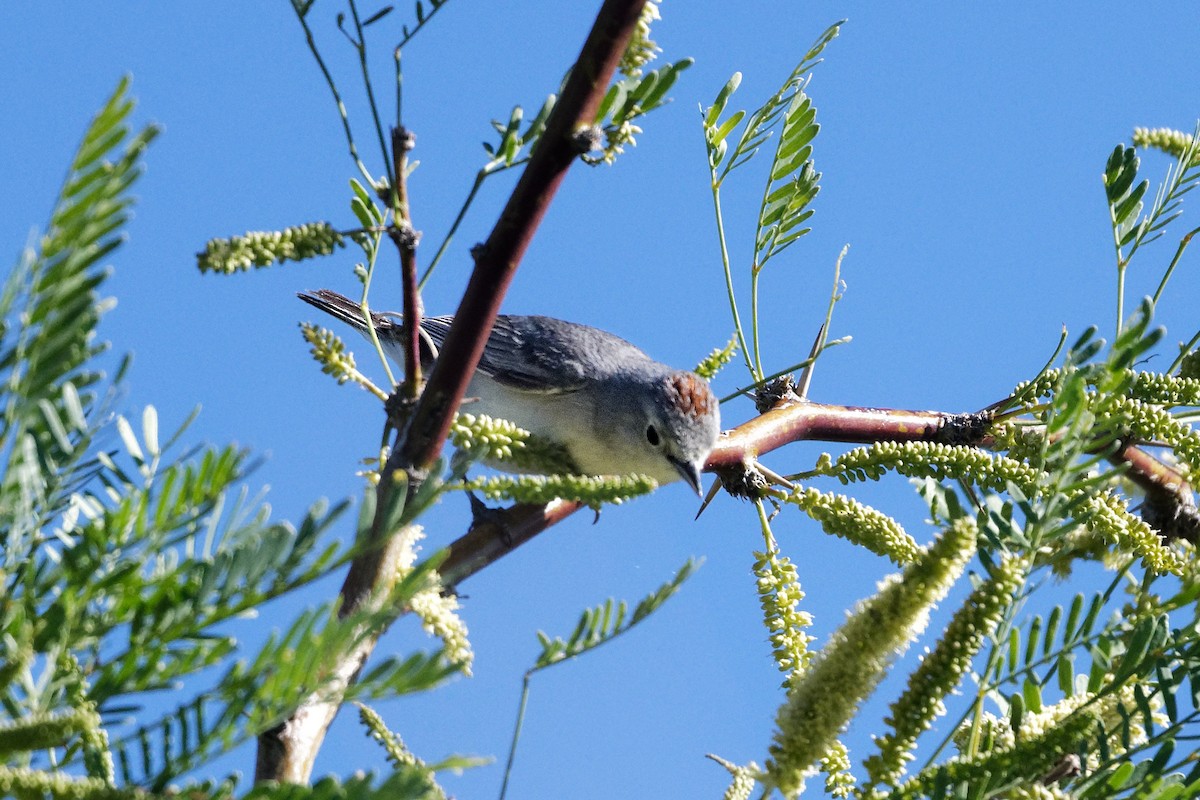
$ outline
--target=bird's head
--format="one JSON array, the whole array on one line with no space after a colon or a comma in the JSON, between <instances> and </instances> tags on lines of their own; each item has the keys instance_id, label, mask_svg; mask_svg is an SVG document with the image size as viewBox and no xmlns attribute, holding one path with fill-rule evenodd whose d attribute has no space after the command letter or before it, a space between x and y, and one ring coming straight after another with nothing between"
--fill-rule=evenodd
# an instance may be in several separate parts
<instances>
[{"instance_id":1,"label":"bird's head","mask_svg":"<svg viewBox=\"0 0 1200 800\"><path fill-rule=\"evenodd\" d=\"M692 372L679 371L668 374L654 383L650 391L639 435L644 452L652 459L656 459L659 467L652 475L661 481L682 478L699 494L701 470L716 443L720 428L718 401L705 381Z\"/></svg>"}]
</instances>

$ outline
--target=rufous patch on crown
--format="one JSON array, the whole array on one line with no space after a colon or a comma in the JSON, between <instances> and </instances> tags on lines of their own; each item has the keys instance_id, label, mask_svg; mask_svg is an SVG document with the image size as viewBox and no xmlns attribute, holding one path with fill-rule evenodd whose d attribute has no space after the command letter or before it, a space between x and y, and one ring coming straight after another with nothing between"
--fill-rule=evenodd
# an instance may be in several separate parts
<instances>
[{"instance_id":1,"label":"rufous patch on crown","mask_svg":"<svg viewBox=\"0 0 1200 800\"><path fill-rule=\"evenodd\" d=\"M688 416L699 419L712 413L713 406L716 401L707 382L690 372L677 372L668 378L668 383L671 393L677 398L676 405L678 409Z\"/></svg>"}]
</instances>

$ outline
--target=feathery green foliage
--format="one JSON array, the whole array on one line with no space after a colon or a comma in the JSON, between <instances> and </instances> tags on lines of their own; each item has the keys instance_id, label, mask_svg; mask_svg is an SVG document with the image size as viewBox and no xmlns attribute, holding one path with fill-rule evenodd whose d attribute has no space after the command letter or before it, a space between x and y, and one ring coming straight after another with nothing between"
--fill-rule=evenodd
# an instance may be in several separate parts
<instances>
[{"instance_id":1,"label":"feathery green foliage","mask_svg":"<svg viewBox=\"0 0 1200 800\"><path fill-rule=\"evenodd\" d=\"M839 35L843 20L831 26L819 36L776 93L749 116L733 148L729 150L726 140L746 117L745 111L738 111L723 119L728 102L740 84L741 74L735 74L719 93L713 104L704 111L703 120L710 165L719 182L753 157L772 134L773 127L797 97L801 96L805 77L820 61L820 56L825 47Z\"/></svg>"},{"instance_id":2,"label":"feathery green foliage","mask_svg":"<svg viewBox=\"0 0 1200 800\"><path fill-rule=\"evenodd\" d=\"M840 754L827 749L876 678L841 670L831 679L829 663L862 666L883 617L876 613L855 629L849 622L829 646L803 654L813 665L791 677L766 775L754 770L735 771L737 796L745 796L747 778L794 795L822 758L833 765L826 793L872 800L884 797L1026 798L1072 796L1095 798L1180 796L1200 778L1193 750L1182 753L1200 721L1200 662L1192 656L1200 612L1194 544L1200 525L1184 481L1200 467L1200 439L1193 426L1200 406L1200 384L1191 372L1174 373L1200 340L1193 338L1166 372L1150 373L1141 367L1164 339L1153 323L1154 307L1195 230L1184 235L1155 292L1126 317L1123 300L1125 272L1135 256L1181 213L1181 198L1200 180L1191 151L1181 154L1145 214L1142 205L1150 183L1138 181L1138 160L1132 149L1117 147L1104 174L1118 259L1118 336L1108 345L1091 328L1033 378L984 413L987 448L930 441L875 442L835 457L823 454L813 469L789 476L792 482L834 477L844 485L902 475L914 480L939 526L979 525L978 557L988 576L965 600L933 651L920 661L877 739L881 751L866 760L866 784L838 780ZM846 496L795 484L765 492L781 511L797 505L830 532L906 565L917 559L918 545L893 519ZM704 117L720 239L734 321L741 338L719 205L720 183L766 141L758 122L783 105L772 102L744 128L759 131L746 146L725 146L745 116L723 112L739 80L736 75ZM1044 611L1045 574L1066 575L1088 560L1111 572L1108 588ZM1145 506L1126 478L1128 445L1150 442L1171 450ZM800 85L785 106L797 119L790 161L793 185L799 185L815 125ZM762 238L774 184L769 184L755 232L760 256L776 240ZM787 627L777 612L765 617L777 660L792 665L775 640ZM940 743L923 748L937 716L947 711L954 721ZM771 575L788 600L799 591L800 574ZM756 348L746 362L754 376L761 372ZM956 691L969 695L960 708L946 707ZM881 646L881 656L891 659L902 643ZM922 757L926 763L908 775L905 763ZM951 743L959 754L938 760ZM848 698L834 714L834 696ZM882 601L888 587L863 605Z\"/></svg>"},{"instance_id":3,"label":"feathery green foliage","mask_svg":"<svg viewBox=\"0 0 1200 800\"><path fill-rule=\"evenodd\" d=\"M0 483L0 574L6 586L0 606L0 745L12 765L0 768L5 795L72 797L131 797L141 790L160 791L186 773L280 721L308 695L320 695L344 651L390 624L396 612L428 588L431 563L418 566L395 590L392 608L339 616L331 605L305 613L246 657L229 623L345 564L351 553L319 541L347 504L315 504L298 526L270 520L270 507L249 494L244 482L253 466L244 450L216 445L176 454L183 428L163 438L154 407L144 409L136 423L110 410L125 378L124 364L108 382L93 364L104 348L94 334L107 303L98 293L108 272L101 262L117 248L132 200L129 191L141 171L140 157L157 129L131 133L128 120L133 108L124 80L90 125L42 238L19 261L0 296L1 444L6 463ZM447 649L382 660L369 669L350 695L367 698L433 688L460 667ZM145 694L169 688L181 697L175 710L145 712ZM190 784L200 795L229 793L230 784Z\"/></svg>"},{"instance_id":4,"label":"feathery green foliage","mask_svg":"<svg viewBox=\"0 0 1200 800\"><path fill-rule=\"evenodd\" d=\"M802 226L814 213L809 205L819 190L820 174L815 171L811 143L820 128L815 121L815 109L805 91L809 73L820 61L820 53L840 33L841 21L824 31L774 95L747 117L742 109L725 116L726 107L741 82L741 73L735 73L718 94L712 105L702 111L702 122L711 177L711 186L727 289L737 341L753 380L762 381L766 376L760 350L760 329L758 317L759 278L767 263L810 230ZM755 225L753 253L749 270L751 281L751 341L748 345L736 297L721 208L720 188L733 171L748 163L772 135L778 125L778 142L770 165ZM740 135L730 150L730 136L741 127Z\"/></svg>"},{"instance_id":5,"label":"feathery green foliage","mask_svg":"<svg viewBox=\"0 0 1200 800\"><path fill-rule=\"evenodd\" d=\"M593 164L612 164L623 151L625 146L635 144L635 136L643 132L635 121L656 109L670 102L667 94L677 81L681 73L693 63L692 58L683 60L643 74L640 70L613 84L598 107L595 124L603 131L605 143L599 156L585 155L585 160Z\"/></svg>"},{"instance_id":6,"label":"feathery green foliage","mask_svg":"<svg viewBox=\"0 0 1200 800\"><path fill-rule=\"evenodd\" d=\"M612 598L597 606L584 611L572 633L565 639L561 637L552 638L541 632L537 633L542 650L530 671L538 671L559 662L576 657L605 643L626 632L647 618L666 602L699 567L699 562L689 559L676 573L673 578L639 601L630 615L625 600L615 604Z\"/></svg>"},{"instance_id":7,"label":"feathery green foliage","mask_svg":"<svg viewBox=\"0 0 1200 800\"><path fill-rule=\"evenodd\" d=\"M1121 332L1125 323L1125 285L1126 271L1132 259L1141 247L1161 237L1165 228L1180 215L1183 196L1200 183L1200 141L1194 135L1181 149L1174 164L1154 197L1149 210L1143 216L1144 196L1149 186L1149 180L1138 181L1140 162L1135 149L1117 145L1110 156L1104 174L1104 182L1112 227L1117 269L1117 332ZM1189 236L1181 244L1175 260L1167 268L1154 300L1159 299Z\"/></svg>"},{"instance_id":8,"label":"feathery green foliage","mask_svg":"<svg viewBox=\"0 0 1200 800\"><path fill-rule=\"evenodd\" d=\"M121 231L133 202L127 191L142 173L140 156L159 131L152 125L131 136L127 121L133 107L123 80L92 122L73 161L46 230L33 248L24 251L5 281L0 300L0 450L5 462L0 484L0 507L7 511L0 523L8 546L5 558L6 574L12 575L37 547L35 532L43 522L62 512L75 487L105 469L89 449L108 401L92 361L106 346L95 339L95 328L111 301L101 299L97 291L109 273L102 263L122 242Z\"/></svg>"}]
</instances>

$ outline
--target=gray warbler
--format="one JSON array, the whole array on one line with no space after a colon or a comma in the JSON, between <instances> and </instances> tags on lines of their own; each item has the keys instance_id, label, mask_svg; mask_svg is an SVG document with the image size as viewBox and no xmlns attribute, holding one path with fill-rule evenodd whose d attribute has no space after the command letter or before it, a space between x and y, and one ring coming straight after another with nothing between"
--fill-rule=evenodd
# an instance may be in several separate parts
<instances>
[{"instance_id":1,"label":"gray warbler","mask_svg":"<svg viewBox=\"0 0 1200 800\"><path fill-rule=\"evenodd\" d=\"M664 484L681 478L700 493L700 473L719 435L719 406L706 381L690 371L674 369L654 360L632 344L604 330L547 317L499 315L467 391L471 412L508 420L539 437L564 447L579 474L604 475L643 473ZM348 324L369 338L361 305L336 292L324 289L297 295L304 301ZM370 319L384 352L397 363L403 363L399 314L374 312ZM421 318L422 361L431 364L447 335L453 315Z\"/></svg>"}]
</instances>

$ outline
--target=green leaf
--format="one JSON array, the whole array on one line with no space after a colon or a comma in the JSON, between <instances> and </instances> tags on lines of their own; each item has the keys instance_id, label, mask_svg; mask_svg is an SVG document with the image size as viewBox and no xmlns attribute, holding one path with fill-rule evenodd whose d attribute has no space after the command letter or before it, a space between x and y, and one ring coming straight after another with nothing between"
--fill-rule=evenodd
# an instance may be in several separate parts
<instances>
[{"instance_id":1,"label":"green leaf","mask_svg":"<svg viewBox=\"0 0 1200 800\"><path fill-rule=\"evenodd\" d=\"M1046 624L1046 629L1043 638L1043 656L1049 656L1054 647L1059 624L1062 616L1062 606L1055 606L1052 610Z\"/></svg>"},{"instance_id":2,"label":"green leaf","mask_svg":"<svg viewBox=\"0 0 1200 800\"><path fill-rule=\"evenodd\" d=\"M611 597L596 607L585 609L580 616L573 631L565 640L559 637L552 638L539 631L538 637L542 650L530 671L541 670L559 662L579 656L607 642L628 631L647 618L673 596L698 567L700 562L690 559L682 565L673 578L639 601L632 614L627 616L627 605L623 600L617 605Z\"/></svg>"},{"instance_id":3,"label":"green leaf","mask_svg":"<svg viewBox=\"0 0 1200 800\"><path fill-rule=\"evenodd\" d=\"M1021 726L1026 708L1025 700L1023 695L1019 693L1013 693L1009 699L1009 723L1011 731L1018 732L1021 730Z\"/></svg>"},{"instance_id":4,"label":"green leaf","mask_svg":"<svg viewBox=\"0 0 1200 800\"><path fill-rule=\"evenodd\" d=\"M706 111L703 120L704 128L713 128L724 111L729 99L739 86L743 75L739 72L735 72L719 92L713 103ZM744 115L744 111L739 113Z\"/></svg>"},{"instance_id":5,"label":"green leaf","mask_svg":"<svg viewBox=\"0 0 1200 800\"><path fill-rule=\"evenodd\" d=\"M1106 190L1110 205L1116 203L1129 190L1137 176L1139 162L1134 149L1126 149L1121 145L1117 145L1110 157L1107 165L1105 177Z\"/></svg>"},{"instance_id":6,"label":"green leaf","mask_svg":"<svg viewBox=\"0 0 1200 800\"><path fill-rule=\"evenodd\" d=\"M151 457L157 458L161 453L158 438L158 419L156 409L152 406L148 405L143 410L142 426L143 436L143 441Z\"/></svg>"},{"instance_id":7,"label":"green leaf","mask_svg":"<svg viewBox=\"0 0 1200 800\"><path fill-rule=\"evenodd\" d=\"M1034 617L1030 624L1028 633L1026 639L1026 647L1024 655L1023 664L1027 665L1034 661L1040 639L1041 628L1043 623L1041 615Z\"/></svg>"},{"instance_id":8,"label":"green leaf","mask_svg":"<svg viewBox=\"0 0 1200 800\"><path fill-rule=\"evenodd\" d=\"M1056 671L1058 679L1058 689L1066 696L1073 695L1075 686L1074 679L1074 659L1072 654L1066 653L1059 656L1056 660Z\"/></svg>"},{"instance_id":9,"label":"green leaf","mask_svg":"<svg viewBox=\"0 0 1200 800\"><path fill-rule=\"evenodd\" d=\"M1143 180L1129 195L1120 200L1118 205L1114 208L1113 215L1118 222L1122 223L1131 217L1136 218L1142 208L1141 198L1149 186L1149 180Z\"/></svg>"},{"instance_id":10,"label":"green leaf","mask_svg":"<svg viewBox=\"0 0 1200 800\"><path fill-rule=\"evenodd\" d=\"M655 71L656 82L652 91L647 91L642 100L643 108L648 110L659 107L665 100L665 96L674 86L681 72L693 64L694 60L690 58L685 58L678 62L668 65L665 69Z\"/></svg>"},{"instance_id":11,"label":"green leaf","mask_svg":"<svg viewBox=\"0 0 1200 800\"><path fill-rule=\"evenodd\" d=\"M1158 624L1158 618L1143 619L1134 629L1124 654L1120 660L1113 679L1115 683L1120 683L1140 671L1142 664L1151 646Z\"/></svg>"},{"instance_id":12,"label":"green leaf","mask_svg":"<svg viewBox=\"0 0 1200 800\"><path fill-rule=\"evenodd\" d=\"M1040 713L1042 709L1042 700L1040 687L1037 682L1027 677L1023 683L1021 694L1023 698L1025 706L1034 714Z\"/></svg>"},{"instance_id":13,"label":"green leaf","mask_svg":"<svg viewBox=\"0 0 1200 800\"><path fill-rule=\"evenodd\" d=\"M1125 786L1134 771L1134 764L1131 762L1123 762L1109 776L1106 782L1109 788L1116 790Z\"/></svg>"},{"instance_id":14,"label":"green leaf","mask_svg":"<svg viewBox=\"0 0 1200 800\"><path fill-rule=\"evenodd\" d=\"M721 173L720 179L750 160L770 135L771 130L782 115L802 93L806 74L820 62L816 59L823 50L838 34L842 23L842 21L826 29L793 70L779 90L751 114ZM720 112L713 113L719 103L723 110L726 93L724 89L706 116L706 128L712 128Z\"/></svg>"},{"instance_id":15,"label":"green leaf","mask_svg":"<svg viewBox=\"0 0 1200 800\"><path fill-rule=\"evenodd\" d=\"M723 141L737 126L745 116L745 112L740 110L732 115L718 127L713 129L708 138L710 145L715 145Z\"/></svg>"},{"instance_id":16,"label":"green leaf","mask_svg":"<svg viewBox=\"0 0 1200 800\"><path fill-rule=\"evenodd\" d=\"M70 452L73 448L71 440L55 406L45 399L40 399L37 406L41 412L46 426L61 452Z\"/></svg>"},{"instance_id":17,"label":"green leaf","mask_svg":"<svg viewBox=\"0 0 1200 800\"><path fill-rule=\"evenodd\" d=\"M389 14L394 10L394 6L388 5L368 17L362 22L363 27L369 26L380 20Z\"/></svg>"}]
</instances>

